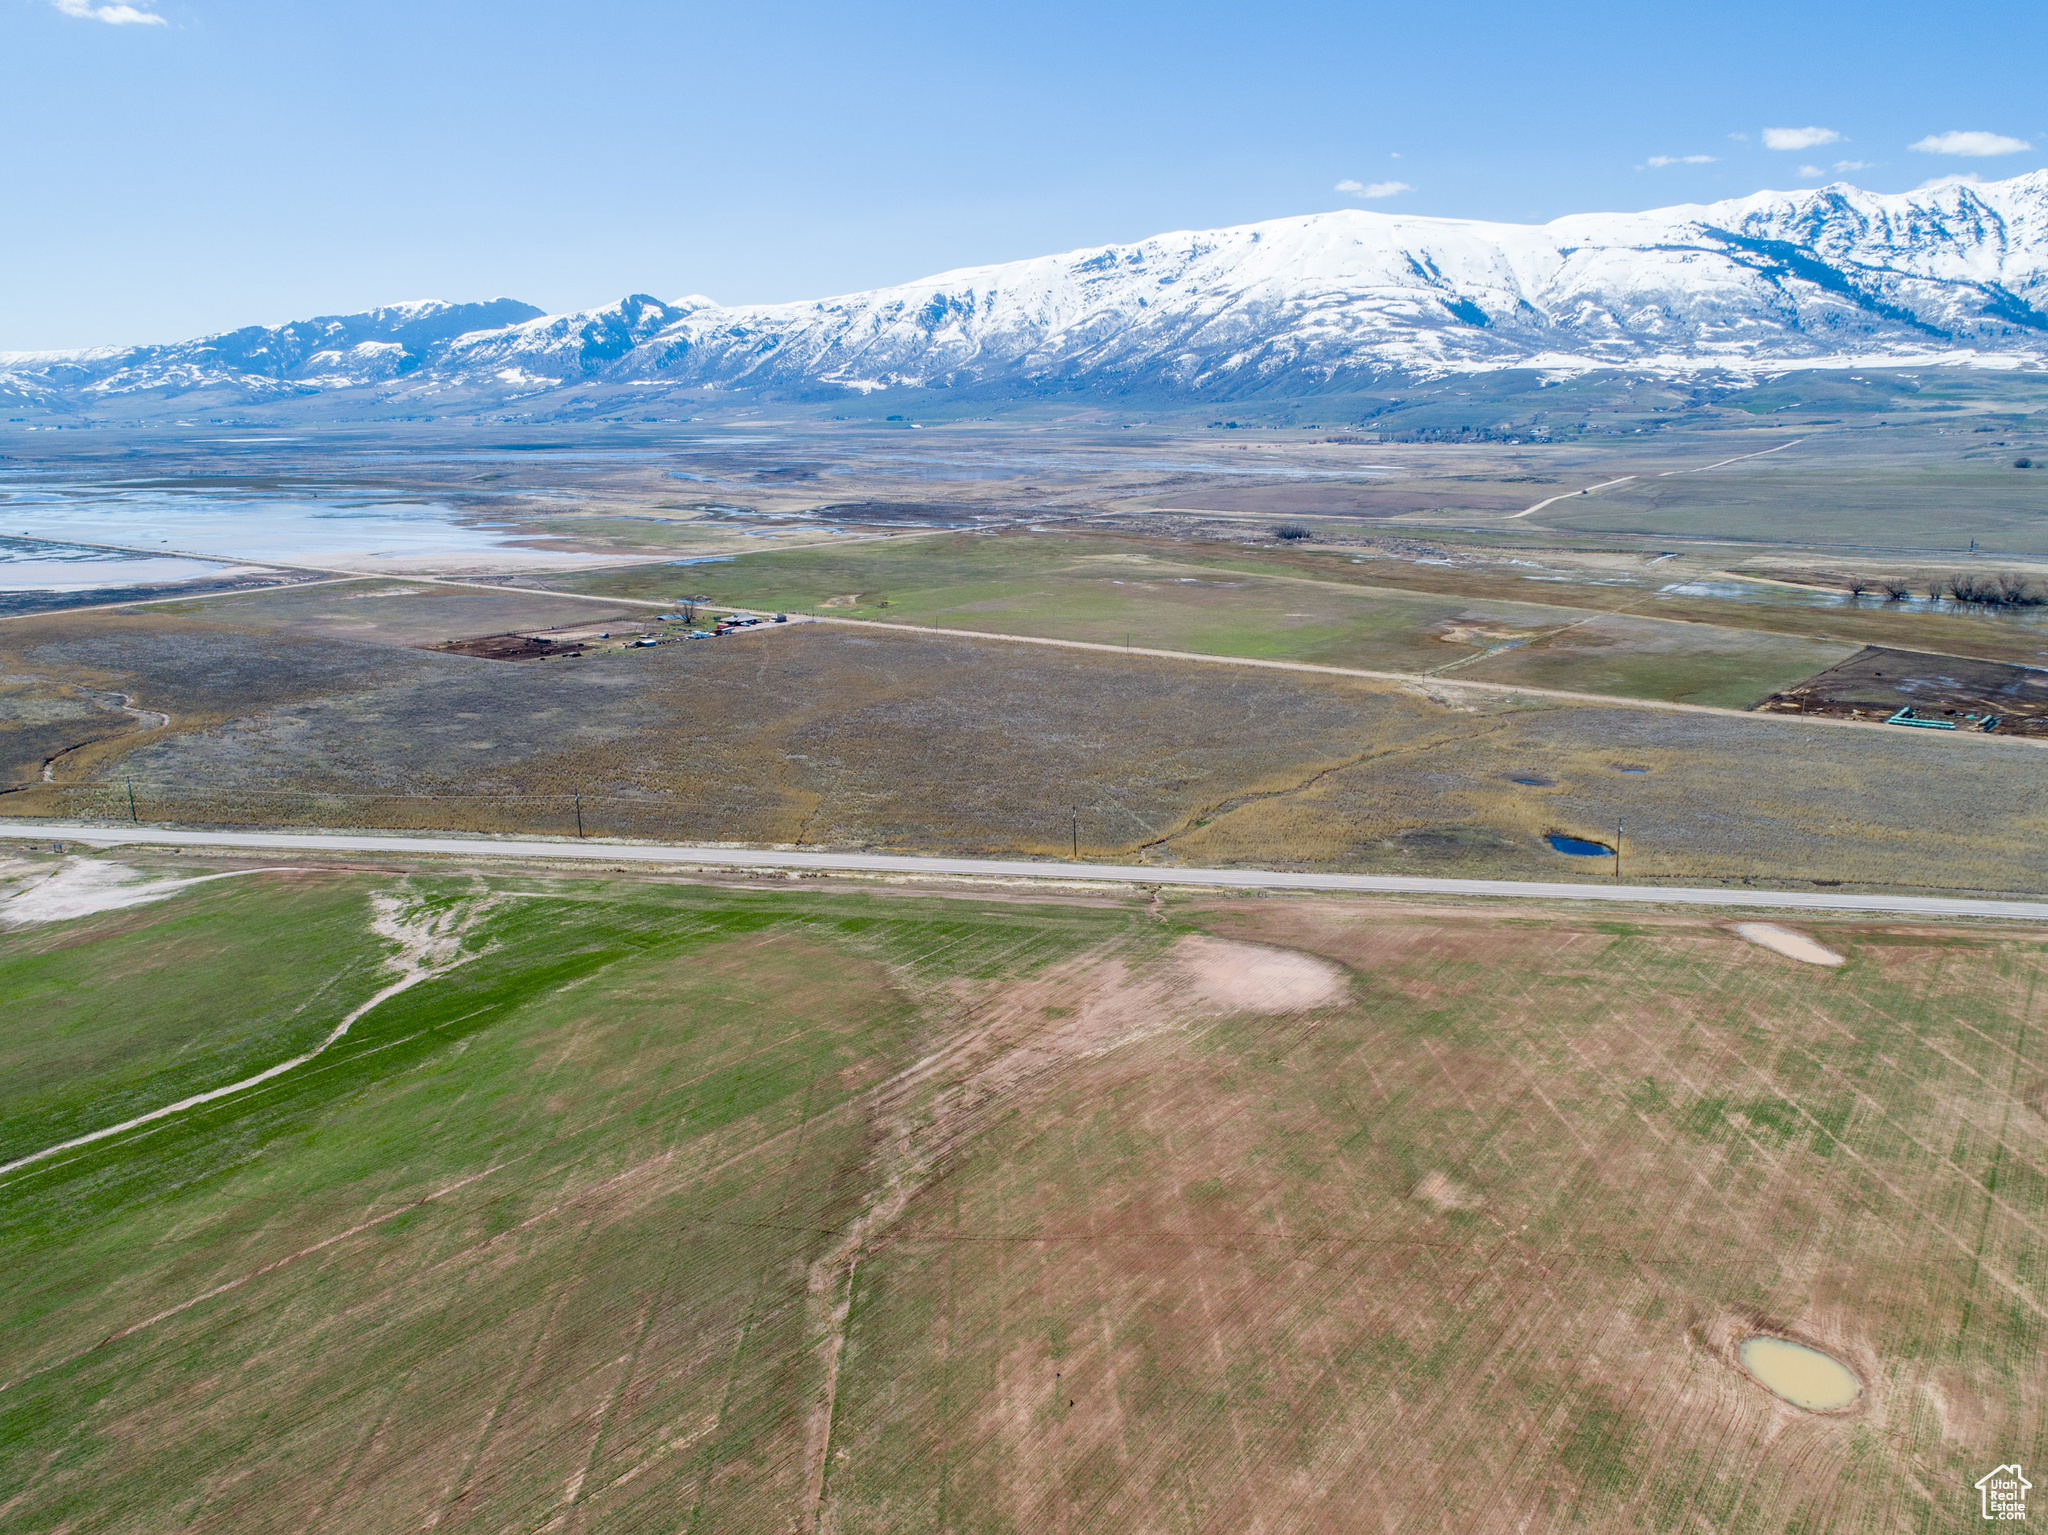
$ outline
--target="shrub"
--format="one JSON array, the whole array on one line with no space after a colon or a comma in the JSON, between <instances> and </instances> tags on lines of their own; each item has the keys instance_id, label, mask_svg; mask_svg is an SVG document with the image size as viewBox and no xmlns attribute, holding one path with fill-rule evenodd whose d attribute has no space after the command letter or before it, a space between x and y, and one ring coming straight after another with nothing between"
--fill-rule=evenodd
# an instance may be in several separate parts
<instances>
[{"instance_id":1,"label":"shrub","mask_svg":"<svg viewBox=\"0 0 2048 1535\"><path fill-rule=\"evenodd\" d=\"M1302 541L1311 540L1313 536L1309 528L1299 524L1288 523L1280 525L1274 529L1274 536L1281 541Z\"/></svg>"}]
</instances>

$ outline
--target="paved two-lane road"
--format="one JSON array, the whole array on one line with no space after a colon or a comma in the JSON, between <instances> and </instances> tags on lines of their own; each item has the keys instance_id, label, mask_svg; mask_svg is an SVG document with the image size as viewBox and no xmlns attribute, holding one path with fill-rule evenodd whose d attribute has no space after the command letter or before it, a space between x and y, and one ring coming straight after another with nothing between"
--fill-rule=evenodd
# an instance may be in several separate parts
<instances>
[{"instance_id":1,"label":"paved two-lane road","mask_svg":"<svg viewBox=\"0 0 2048 1535\"><path fill-rule=\"evenodd\" d=\"M2048 921L2048 901L1992 900L1923 896L1542 882L915 856L773 850L597 841L325 833L164 830L146 827L87 827L50 823L0 822L0 838L105 846L198 847L263 851L446 856L715 868L830 871L902 875L1106 881L1157 885L1639 903L1838 912L1867 912Z\"/></svg>"}]
</instances>

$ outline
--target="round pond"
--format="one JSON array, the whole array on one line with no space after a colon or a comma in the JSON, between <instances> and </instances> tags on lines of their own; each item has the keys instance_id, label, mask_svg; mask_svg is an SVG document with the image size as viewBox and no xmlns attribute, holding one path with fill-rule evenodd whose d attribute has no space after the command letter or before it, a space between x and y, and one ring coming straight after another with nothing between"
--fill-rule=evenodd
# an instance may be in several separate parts
<instances>
[{"instance_id":1,"label":"round pond","mask_svg":"<svg viewBox=\"0 0 2048 1535\"><path fill-rule=\"evenodd\" d=\"M1572 856L1585 857L1611 857L1615 848L1601 843L1553 832L1546 835L1546 841L1553 850Z\"/></svg>"}]
</instances>

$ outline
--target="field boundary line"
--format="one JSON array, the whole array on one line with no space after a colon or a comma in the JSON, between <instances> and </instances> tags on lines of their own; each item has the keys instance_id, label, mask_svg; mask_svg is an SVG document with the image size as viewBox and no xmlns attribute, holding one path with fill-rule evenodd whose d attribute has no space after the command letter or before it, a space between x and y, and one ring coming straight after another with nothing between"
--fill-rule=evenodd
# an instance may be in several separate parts
<instances>
[{"instance_id":1,"label":"field boundary line","mask_svg":"<svg viewBox=\"0 0 2048 1535\"><path fill-rule=\"evenodd\" d=\"M396 853L412 855L769 870L817 870L909 876L948 876L1219 888L1502 898L1770 910L1964 917L2048 923L2048 900L1833 893L1740 888L1623 885L1437 877L991 859L651 843L496 838L458 835L418 836L313 832L240 832L0 822L0 839L42 841L62 839L86 845Z\"/></svg>"},{"instance_id":2,"label":"field boundary line","mask_svg":"<svg viewBox=\"0 0 2048 1535\"><path fill-rule=\"evenodd\" d=\"M1384 681L1426 688L1458 688L1488 693L1611 707L1644 709L1777 724L1876 731L1889 737L2017 744L2035 748L2048 747L2048 739L1985 735L1973 732L1908 732L1881 722L1744 710L1675 701L1552 689L1501 682L1440 677L1435 674L1384 671L1287 660L1125 646L1101 642L831 616L791 617L791 623L823 623L967 639L1009 642L1203 664L1235 666ZM1613 610L1600 610L1596 616L1607 616Z\"/></svg>"}]
</instances>

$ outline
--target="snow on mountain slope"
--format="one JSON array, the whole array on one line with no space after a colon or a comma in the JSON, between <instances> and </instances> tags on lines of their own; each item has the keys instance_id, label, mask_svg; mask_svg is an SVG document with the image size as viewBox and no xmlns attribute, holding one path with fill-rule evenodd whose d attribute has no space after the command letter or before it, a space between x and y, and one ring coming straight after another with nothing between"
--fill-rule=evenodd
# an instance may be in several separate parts
<instances>
[{"instance_id":1,"label":"snow on mountain slope","mask_svg":"<svg viewBox=\"0 0 2048 1535\"><path fill-rule=\"evenodd\" d=\"M697 296L667 304L640 294L587 313L548 317L517 303L418 306L240 332L175 347L0 357L0 391L29 402L226 389L253 395L370 386L380 402L462 398L479 404L584 385L863 390L897 385L1172 389L1226 394L1317 389L1389 375L1422 376L1519 366L1751 371L1807 361L1902 354L1994 357L2021 364L2048 358L2048 171L2003 182L1877 195L1845 185L1629 214L1581 214L1536 227L1347 210L958 270L897 286L805 303L723 308Z\"/></svg>"},{"instance_id":2,"label":"snow on mountain slope","mask_svg":"<svg viewBox=\"0 0 2048 1535\"><path fill-rule=\"evenodd\" d=\"M2048 338L2048 172L2009 182L1882 197L1844 186L1638 214L1576 216L1537 227L1342 211L952 272L911 284L807 304L694 311L627 358L628 372L718 383L823 381L958 384L1011 376L1205 388L1503 366L1560 353L1610 365L1768 362L1900 348L2041 349Z\"/></svg>"},{"instance_id":3,"label":"snow on mountain slope","mask_svg":"<svg viewBox=\"0 0 2048 1535\"><path fill-rule=\"evenodd\" d=\"M82 391L102 397L152 391L174 395L213 388L254 395L300 394L391 381L418 370L449 341L470 330L502 328L542 314L536 307L504 298L466 305L432 301L397 304L347 316L330 316L276 326L258 326L166 346L108 347L70 352L0 353L0 390L54 394Z\"/></svg>"}]
</instances>

